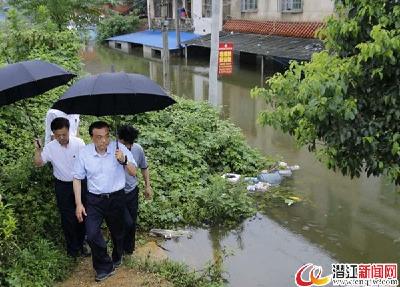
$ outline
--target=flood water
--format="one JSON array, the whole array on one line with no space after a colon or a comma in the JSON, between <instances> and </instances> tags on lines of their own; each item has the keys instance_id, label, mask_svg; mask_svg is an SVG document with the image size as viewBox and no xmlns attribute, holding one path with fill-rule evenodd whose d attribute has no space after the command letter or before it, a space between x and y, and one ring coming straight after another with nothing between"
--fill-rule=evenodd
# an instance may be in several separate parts
<instances>
[{"instance_id":1,"label":"flood water","mask_svg":"<svg viewBox=\"0 0 400 287\"><path fill-rule=\"evenodd\" d=\"M227 272L226 276L230 286L295 286L293 279L296 271L303 263L311 262L324 267L325 272L330 273L330 263L356 263L399 262L400 254L400 219L398 212L400 205L400 194L396 192L396 187L383 177L351 179L329 170L316 160L314 155L303 148L297 148L291 137L269 127L260 127L256 122L258 113L267 107L261 99L251 99L250 89L261 84L260 69L253 66L234 66L234 75L219 80L219 96L214 99L208 99L208 61L204 59L189 60L186 64L184 59L172 59L171 64L172 93L185 98L208 101L215 106L221 106L222 116L230 120L241 128L249 144L267 155L277 156L290 164L298 164L302 167L284 185L291 187L304 201L289 207L275 207L264 210L254 218L248 220L235 230L194 230L194 235L192 239L183 238L165 243L171 258L184 261L199 268L222 250L234 253L225 259L224 267ZM103 47L90 47L83 54L86 72L95 73L110 71L113 64L116 71L122 71L145 74L162 85L162 62L156 59L145 59L139 55L129 55Z\"/></svg>"}]
</instances>

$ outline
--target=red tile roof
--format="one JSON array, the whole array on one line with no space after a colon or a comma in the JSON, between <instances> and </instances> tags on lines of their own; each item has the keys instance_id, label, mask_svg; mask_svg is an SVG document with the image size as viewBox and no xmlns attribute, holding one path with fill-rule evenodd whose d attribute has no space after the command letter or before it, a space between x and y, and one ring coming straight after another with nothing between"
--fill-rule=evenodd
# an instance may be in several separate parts
<instances>
[{"instance_id":1,"label":"red tile roof","mask_svg":"<svg viewBox=\"0 0 400 287\"><path fill-rule=\"evenodd\" d=\"M109 9L113 10L118 13L124 15L128 14L130 12L131 8L131 6L127 5L112 5L111 3L107 3L103 5L104 10L105 9Z\"/></svg>"},{"instance_id":2,"label":"red tile roof","mask_svg":"<svg viewBox=\"0 0 400 287\"><path fill-rule=\"evenodd\" d=\"M276 35L289 37L308 38L315 38L315 32L324 25L320 22L291 22L269 21L262 21L242 20L232 19L226 21L223 27L223 30L229 32L233 31L234 32L254 34L272 35Z\"/></svg>"}]
</instances>

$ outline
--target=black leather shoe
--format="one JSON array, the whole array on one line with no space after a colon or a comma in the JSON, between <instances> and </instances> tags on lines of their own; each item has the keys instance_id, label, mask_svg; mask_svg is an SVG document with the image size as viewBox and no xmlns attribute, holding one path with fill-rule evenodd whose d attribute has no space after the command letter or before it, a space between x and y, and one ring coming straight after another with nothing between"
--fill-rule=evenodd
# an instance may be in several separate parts
<instances>
[{"instance_id":1,"label":"black leather shoe","mask_svg":"<svg viewBox=\"0 0 400 287\"><path fill-rule=\"evenodd\" d=\"M96 282L98 282L102 281L115 274L115 269L113 268L110 272L106 273L107 272L101 272L103 273L96 274L95 279Z\"/></svg>"}]
</instances>

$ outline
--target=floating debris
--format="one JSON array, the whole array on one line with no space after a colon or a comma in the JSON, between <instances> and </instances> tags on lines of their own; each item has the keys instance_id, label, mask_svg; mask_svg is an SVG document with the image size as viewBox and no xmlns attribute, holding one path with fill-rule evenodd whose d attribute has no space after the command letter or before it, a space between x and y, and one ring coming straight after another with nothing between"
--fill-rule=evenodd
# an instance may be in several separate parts
<instances>
[{"instance_id":1,"label":"floating debris","mask_svg":"<svg viewBox=\"0 0 400 287\"><path fill-rule=\"evenodd\" d=\"M282 182L283 178L279 173L280 172L271 172L267 173L262 173L257 177L260 182L264 182L268 183L272 186L277 186Z\"/></svg>"},{"instance_id":2,"label":"floating debris","mask_svg":"<svg viewBox=\"0 0 400 287\"><path fill-rule=\"evenodd\" d=\"M292 166L288 166L288 169L292 170L290 171L295 171L300 169L300 166L298 165L294 165Z\"/></svg>"},{"instance_id":3,"label":"floating debris","mask_svg":"<svg viewBox=\"0 0 400 287\"><path fill-rule=\"evenodd\" d=\"M264 192L268 190L271 186L269 183L263 182L259 182L253 185L248 185L247 187L247 191L252 192L258 191L259 192Z\"/></svg>"},{"instance_id":4,"label":"floating debris","mask_svg":"<svg viewBox=\"0 0 400 287\"><path fill-rule=\"evenodd\" d=\"M268 191L269 196L274 200L279 199L283 202L289 206L301 201L301 199L297 197L293 196L288 196L291 194L282 194L274 189L271 189L271 187L279 187L284 178L292 176L293 172L300 169L300 165L288 165L288 163L281 161L277 161L268 169L262 170L257 177L243 177L239 174L233 173L226 173L220 176L229 182L235 184L241 181L247 183L247 187L246 188L249 193L255 193L257 192L264 193Z\"/></svg>"},{"instance_id":5,"label":"floating debris","mask_svg":"<svg viewBox=\"0 0 400 287\"><path fill-rule=\"evenodd\" d=\"M192 238L192 232L184 230L178 230L160 229L151 229L149 233L150 235L155 236L163 237L165 239L170 239L185 236L189 239Z\"/></svg>"},{"instance_id":6,"label":"floating debris","mask_svg":"<svg viewBox=\"0 0 400 287\"><path fill-rule=\"evenodd\" d=\"M292 176L292 170L290 169L285 169L283 170L279 170L278 172L281 176L285 177L289 177Z\"/></svg>"},{"instance_id":7,"label":"floating debris","mask_svg":"<svg viewBox=\"0 0 400 287\"><path fill-rule=\"evenodd\" d=\"M228 182L232 183L236 183L240 180L241 176L241 175L233 173L225 173L227 174L223 174L222 177L223 178L228 180Z\"/></svg>"},{"instance_id":8,"label":"floating debris","mask_svg":"<svg viewBox=\"0 0 400 287\"><path fill-rule=\"evenodd\" d=\"M255 184L259 182L258 178L256 177L246 177L245 176L244 181L249 183L251 184Z\"/></svg>"},{"instance_id":9,"label":"floating debris","mask_svg":"<svg viewBox=\"0 0 400 287\"><path fill-rule=\"evenodd\" d=\"M281 168L282 168L286 169L288 166L289 165L285 162L278 162L278 166Z\"/></svg>"}]
</instances>

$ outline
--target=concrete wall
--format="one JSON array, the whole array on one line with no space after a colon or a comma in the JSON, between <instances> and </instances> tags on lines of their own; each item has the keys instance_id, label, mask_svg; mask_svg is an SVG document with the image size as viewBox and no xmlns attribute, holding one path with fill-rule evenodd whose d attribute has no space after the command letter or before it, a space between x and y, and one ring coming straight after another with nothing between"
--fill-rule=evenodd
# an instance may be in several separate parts
<instances>
[{"instance_id":1,"label":"concrete wall","mask_svg":"<svg viewBox=\"0 0 400 287\"><path fill-rule=\"evenodd\" d=\"M129 54L130 53L132 52L132 48L131 44L126 42L112 41L108 41L108 46L113 49L121 51Z\"/></svg>"},{"instance_id":2,"label":"concrete wall","mask_svg":"<svg viewBox=\"0 0 400 287\"><path fill-rule=\"evenodd\" d=\"M303 8L301 12L295 13L290 13L281 11L281 0L258 0L258 9L250 12L241 12L241 0L231 0L231 16L235 19L244 19L266 21L266 20L300 22L315 22L313 21L322 22L326 16L333 15L334 9L334 0L303 0Z\"/></svg>"},{"instance_id":3,"label":"concrete wall","mask_svg":"<svg viewBox=\"0 0 400 287\"><path fill-rule=\"evenodd\" d=\"M315 21L320 22L326 17L333 14L334 10L334 0L303 0L303 8L301 12L291 13L281 11L281 0L258 0L257 9L250 12L241 12L241 0L230 0L230 13L229 17L235 19L244 19L264 21L270 20L275 21L307 22L311 22ZM191 15L193 20L194 32L203 35L211 33L211 18L202 18L202 6L203 0L192 0L192 4ZM148 0L149 14L151 18L154 18L154 1L160 1L158 0ZM220 30L222 29L223 13L223 0L218 0L221 1L220 21ZM174 15L176 12L176 8L174 4Z\"/></svg>"},{"instance_id":4,"label":"concrete wall","mask_svg":"<svg viewBox=\"0 0 400 287\"><path fill-rule=\"evenodd\" d=\"M328 16L334 13L334 0L303 0L303 8L301 12L292 13L290 12L281 11L281 0L258 0L257 6L258 6L256 10L249 12L241 12L241 0L230 0L230 15L224 15L234 19L244 19L264 21L278 21L301 22L321 22ZM193 25L195 29L194 32L202 35L211 33L211 18L202 18L202 6L203 0L192 0L192 11ZM221 0L221 9L220 22L222 28L223 14L222 16L223 8L223 0Z\"/></svg>"},{"instance_id":5,"label":"concrete wall","mask_svg":"<svg viewBox=\"0 0 400 287\"><path fill-rule=\"evenodd\" d=\"M211 32L211 22L212 22L211 18L203 18L202 15L202 6L203 0L194 0L192 3L192 14L194 30L194 33L203 35L212 33ZM221 2L220 13L220 29L218 30L222 30L222 15L223 9L222 0L218 0Z\"/></svg>"},{"instance_id":6,"label":"concrete wall","mask_svg":"<svg viewBox=\"0 0 400 287\"><path fill-rule=\"evenodd\" d=\"M151 48L147 46L143 46L143 57L146 58L152 58L152 50Z\"/></svg>"}]
</instances>

